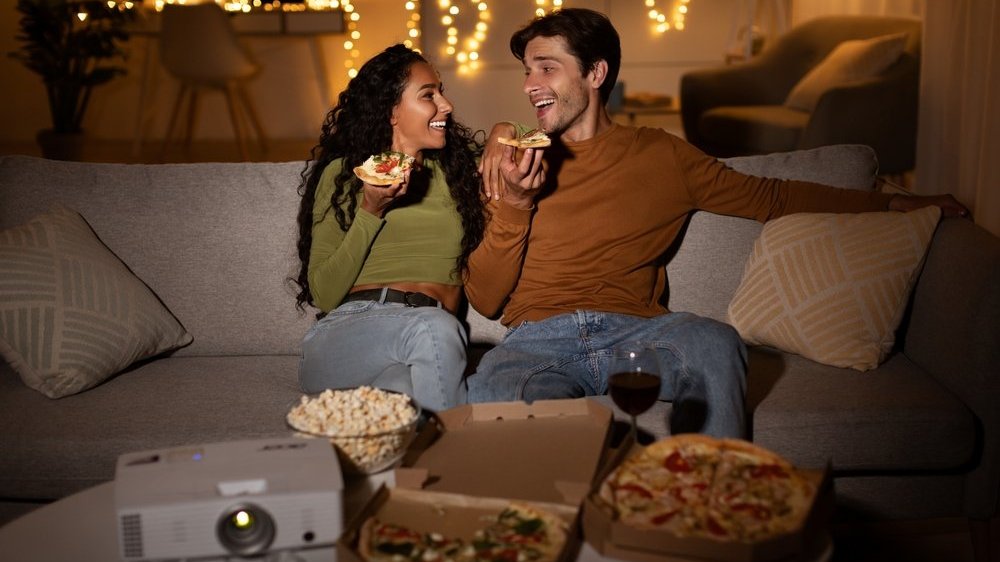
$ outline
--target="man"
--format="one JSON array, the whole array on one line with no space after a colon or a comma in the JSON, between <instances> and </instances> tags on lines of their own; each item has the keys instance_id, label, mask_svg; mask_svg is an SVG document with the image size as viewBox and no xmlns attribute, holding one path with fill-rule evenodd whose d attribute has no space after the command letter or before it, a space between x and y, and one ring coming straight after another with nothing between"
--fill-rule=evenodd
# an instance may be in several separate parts
<instances>
[{"instance_id":1,"label":"man","mask_svg":"<svg viewBox=\"0 0 1000 562\"><path fill-rule=\"evenodd\" d=\"M466 289L471 304L487 317L503 313L502 321L511 329L502 343L484 355L476 373L468 378L470 401L563 398L606 393L608 360L614 346L639 342L656 350L662 375L661 399L674 401L671 432L697 431L716 436L743 437L746 351L736 331L726 324L687 313L670 313L660 301L666 284L663 254L677 236L690 212L697 209L766 221L793 212L856 212L909 209L936 203L948 214L965 214L965 209L949 196L921 198L836 189L809 183L759 178L738 173L663 130L621 126L612 121L604 108L621 64L619 35L605 15L586 9L563 9L535 20L511 36L511 50L525 67L524 90L536 111L539 126L555 140L549 149L528 149L516 159L513 147L498 148L495 138L516 133L510 123L494 126L481 167L492 216L482 243L471 257Z\"/></svg>"}]
</instances>

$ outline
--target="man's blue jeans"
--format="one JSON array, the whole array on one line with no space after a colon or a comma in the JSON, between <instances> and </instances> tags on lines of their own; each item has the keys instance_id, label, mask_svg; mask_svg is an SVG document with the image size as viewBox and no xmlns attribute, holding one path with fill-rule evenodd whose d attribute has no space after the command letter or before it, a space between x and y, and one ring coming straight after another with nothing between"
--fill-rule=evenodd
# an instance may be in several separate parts
<instances>
[{"instance_id":1,"label":"man's blue jeans","mask_svg":"<svg viewBox=\"0 0 1000 562\"><path fill-rule=\"evenodd\" d=\"M606 394L609 360L613 347L639 341L655 350L660 364L662 381L660 399L673 401L671 433L698 432L719 437L745 437L746 349L736 330L726 324L688 313L676 312L650 318L591 311L579 311L552 317L538 322L526 322L510 330L501 344L487 352L468 381L470 402L550 399Z\"/></svg>"}]
</instances>

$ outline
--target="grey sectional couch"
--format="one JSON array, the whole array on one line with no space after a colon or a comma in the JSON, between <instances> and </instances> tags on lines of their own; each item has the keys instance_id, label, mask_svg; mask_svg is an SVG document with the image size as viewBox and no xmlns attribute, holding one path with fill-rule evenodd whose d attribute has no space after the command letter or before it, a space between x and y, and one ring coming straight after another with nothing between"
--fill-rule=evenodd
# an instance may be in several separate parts
<instances>
[{"instance_id":1,"label":"grey sectional couch","mask_svg":"<svg viewBox=\"0 0 1000 562\"><path fill-rule=\"evenodd\" d=\"M295 217L300 163L129 165L59 162L19 156L0 157L0 230L19 224L59 202L82 213L104 243L146 282L193 336L193 343L170 354L137 364L93 389L54 401L23 385L9 364L0 365L0 496L8 516L112 478L116 456L127 451L173 445L284 434L283 414L299 393L296 380L299 342L313 318L297 311L287 278L295 271ZM748 399L754 440L804 466L833 465L839 507L845 516L868 518L969 517L980 531L997 512L1000 477L1000 340L1000 241L966 220L946 219L939 225L901 330L897 352L880 368L865 373L825 366L768 348L751 349ZM696 212L669 264L670 307L723 319L760 223ZM733 159L729 165L750 173L809 179L846 187L871 188L877 165L871 150L857 146L838 146L793 153ZM472 340L481 348L497 341L505 332L499 324L469 312ZM665 435L667 403L641 418L647 431Z\"/></svg>"}]
</instances>

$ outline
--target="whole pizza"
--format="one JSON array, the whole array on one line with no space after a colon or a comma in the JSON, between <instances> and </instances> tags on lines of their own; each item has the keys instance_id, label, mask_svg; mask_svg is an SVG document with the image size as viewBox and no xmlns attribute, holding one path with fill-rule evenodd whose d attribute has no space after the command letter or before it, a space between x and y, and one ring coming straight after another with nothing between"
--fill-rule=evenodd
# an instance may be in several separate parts
<instances>
[{"instance_id":1,"label":"whole pizza","mask_svg":"<svg viewBox=\"0 0 1000 562\"><path fill-rule=\"evenodd\" d=\"M558 560L567 538L567 524L557 516L524 503L514 502L481 527L470 540L442 536L438 533L420 532L372 517L365 521L361 528L358 551L367 562L554 562Z\"/></svg>"},{"instance_id":2,"label":"whole pizza","mask_svg":"<svg viewBox=\"0 0 1000 562\"><path fill-rule=\"evenodd\" d=\"M725 541L754 542L795 531L801 527L810 510L816 490L814 484L778 455L745 441L732 439L717 439L700 435L679 435L659 441L628 458L604 480L599 490L599 498L613 510L620 521L633 527L667 531L679 536L693 536Z\"/></svg>"}]
</instances>

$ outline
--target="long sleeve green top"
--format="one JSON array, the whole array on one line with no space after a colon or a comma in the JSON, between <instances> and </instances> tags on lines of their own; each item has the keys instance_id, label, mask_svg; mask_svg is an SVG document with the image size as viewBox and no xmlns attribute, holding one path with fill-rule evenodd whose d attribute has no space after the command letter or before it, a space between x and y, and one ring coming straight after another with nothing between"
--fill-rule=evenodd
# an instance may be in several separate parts
<instances>
[{"instance_id":1,"label":"long sleeve green top","mask_svg":"<svg viewBox=\"0 0 1000 562\"><path fill-rule=\"evenodd\" d=\"M462 284L455 265L461 253L463 230L461 219L447 185L444 172L435 161L425 160L421 171L412 173L406 194L380 218L361 208L362 192L357 193L356 214L347 231L342 230L330 205L335 179L344 163L339 159L330 163L323 172L317 188L313 213L312 239L308 275L313 304L325 313L338 306L353 286L372 284L383 285L395 282L430 282L452 285Z\"/></svg>"}]
</instances>

